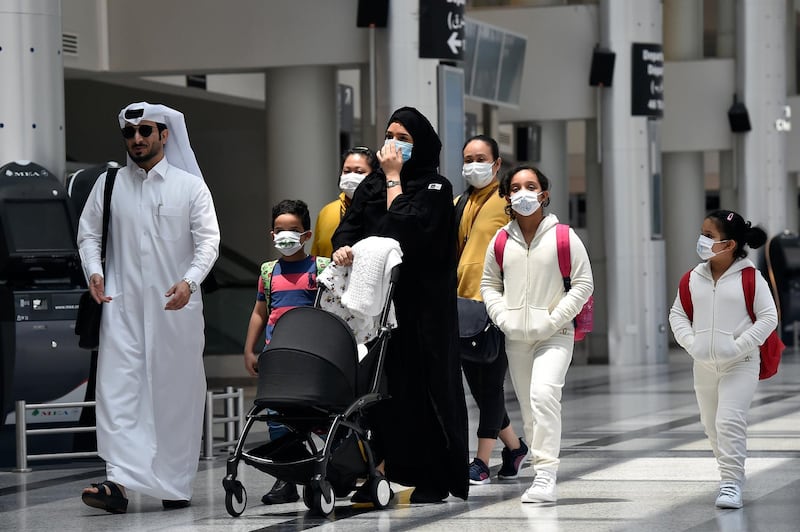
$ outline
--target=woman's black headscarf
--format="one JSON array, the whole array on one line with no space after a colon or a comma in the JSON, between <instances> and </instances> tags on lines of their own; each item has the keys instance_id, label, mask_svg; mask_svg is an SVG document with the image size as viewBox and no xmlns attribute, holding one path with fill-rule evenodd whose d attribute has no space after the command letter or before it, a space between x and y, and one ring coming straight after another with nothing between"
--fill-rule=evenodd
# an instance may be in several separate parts
<instances>
[{"instance_id":1,"label":"woman's black headscarf","mask_svg":"<svg viewBox=\"0 0 800 532\"><path fill-rule=\"evenodd\" d=\"M395 122L400 123L409 133L413 139L413 148L411 158L402 165L401 175L402 180L411 180L430 173L436 173L439 165L439 155L442 147L441 142L436 132L426 117L413 107L403 107L396 110L391 116L386 127Z\"/></svg>"}]
</instances>

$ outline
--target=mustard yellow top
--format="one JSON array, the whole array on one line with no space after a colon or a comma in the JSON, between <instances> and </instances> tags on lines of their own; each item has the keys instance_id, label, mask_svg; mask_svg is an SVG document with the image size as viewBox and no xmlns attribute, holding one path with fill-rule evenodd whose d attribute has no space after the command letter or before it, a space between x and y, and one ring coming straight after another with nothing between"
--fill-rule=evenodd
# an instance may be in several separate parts
<instances>
[{"instance_id":1,"label":"mustard yellow top","mask_svg":"<svg viewBox=\"0 0 800 532\"><path fill-rule=\"evenodd\" d=\"M350 200L342 191L337 199L324 206L320 211L317 218L313 233L313 240L310 254L315 256L330 257L333 252L331 239L341 220L350 204Z\"/></svg>"},{"instance_id":2,"label":"mustard yellow top","mask_svg":"<svg viewBox=\"0 0 800 532\"><path fill-rule=\"evenodd\" d=\"M497 231L511 220L504 210L507 204L506 200L497 194L499 184L496 180L482 189L473 190L466 203L458 230L458 246L459 258L457 270L458 280L458 296L477 300L481 300L480 287L485 255L490 241Z\"/></svg>"}]
</instances>

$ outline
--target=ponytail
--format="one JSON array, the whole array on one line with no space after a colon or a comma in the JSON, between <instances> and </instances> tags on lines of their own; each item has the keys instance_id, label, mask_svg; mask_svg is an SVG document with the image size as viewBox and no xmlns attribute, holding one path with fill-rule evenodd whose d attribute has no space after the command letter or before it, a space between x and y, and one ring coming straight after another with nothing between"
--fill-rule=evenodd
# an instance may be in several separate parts
<instances>
[{"instance_id":1,"label":"ponytail","mask_svg":"<svg viewBox=\"0 0 800 532\"><path fill-rule=\"evenodd\" d=\"M714 222L724 239L733 240L736 244L736 248L733 253L734 258L743 258L747 256L747 252L744 248L745 244L754 249L758 248L765 244L767 239L766 232L761 228L757 226L753 227L750 221L745 221L741 215L733 211L721 209L710 212L706 217Z\"/></svg>"}]
</instances>

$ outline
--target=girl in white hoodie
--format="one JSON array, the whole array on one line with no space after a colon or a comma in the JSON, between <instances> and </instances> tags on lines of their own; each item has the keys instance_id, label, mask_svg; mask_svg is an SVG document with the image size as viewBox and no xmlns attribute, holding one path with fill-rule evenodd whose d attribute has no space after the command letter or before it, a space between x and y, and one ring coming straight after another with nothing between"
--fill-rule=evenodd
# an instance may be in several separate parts
<instances>
[{"instance_id":1,"label":"girl in white hoodie","mask_svg":"<svg viewBox=\"0 0 800 532\"><path fill-rule=\"evenodd\" d=\"M742 282L742 270L755 265L746 257L745 245L757 249L767 241L765 231L748 223L737 213L726 210L717 210L706 215L697 244L697 253L703 261L692 270L689 281L694 320L689 320L678 294L671 308L669 319L675 339L693 359L694 387L702 422L718 464L721 480L716 506L720 508L741 508L745 472L747 415L758 381L760 361L759 347L777 326L777 311L767 283L761 274L755 275L755 295L753 305L756 321L751 320L746 306Z\"/></svg>"},{"instance_id":2,"label":"girl in white hoodie","mask_svg":"<svg viewBox=\"0 0 800 532\"><path fill-rule=\"evenodd\" d=\"M558 221L555 215L542 213L549 202L549 180L540 170L530 166L518 166L501 177L498 193L509 203L508 210L512 220L503 229L509 234L504 248L501 268L494 250L497 235L489 242L481 282L481 294L491 319L505 334L509 373L521 410L526 438L530 442L531 458L535 473L534 481L521 497L522 502L556 502L556 474L558 469L561 437L561 397L574 346L574 330L572 321L593 292L593 279L587 252L579 237L570 229L569 234L571 262L571 288L566 292L558 263L556 228Z\"/></svg>"}]
</instances>

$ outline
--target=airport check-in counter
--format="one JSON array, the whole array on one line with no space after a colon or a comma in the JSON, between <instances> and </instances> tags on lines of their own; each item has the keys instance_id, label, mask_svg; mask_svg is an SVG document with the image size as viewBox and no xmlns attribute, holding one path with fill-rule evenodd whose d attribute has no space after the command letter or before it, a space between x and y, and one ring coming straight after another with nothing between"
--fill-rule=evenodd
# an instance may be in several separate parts
<instances>
[{"instance_id":1,"label":"airport check-in counter","mask_svg":"<svg viewBox=\"0 0 800 532\"><path fill-rule=\"evenodd\" d=\"M0 378L3 388L0 427L0 464L7 465L14 461L14 403L19 400L44 405L84 400L91 362L91 351L79 348L74 326L80 295L85 288L76 245L76 217L63 184L43 167L30 162L13 162L0 167L0 357ZM81 408L44 407L26 411L26 422L34 428L77 425ZM39 436L29 439L28 447L31 452L64 452L72 450L72 434Z\"/></svg>"}]
</instances>

